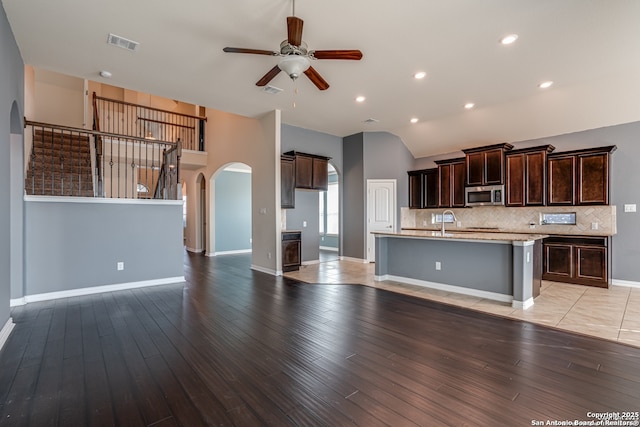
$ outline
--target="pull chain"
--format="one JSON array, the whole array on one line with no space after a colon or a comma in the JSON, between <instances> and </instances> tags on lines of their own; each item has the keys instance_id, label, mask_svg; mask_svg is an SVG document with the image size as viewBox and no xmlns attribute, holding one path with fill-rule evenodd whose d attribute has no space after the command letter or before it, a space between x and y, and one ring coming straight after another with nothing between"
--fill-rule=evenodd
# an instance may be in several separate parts
<instances>
[{"instance_id":1,"label":"pull chain","mask_svg":"<svg viewBox=\"0 0 640 427\"><path fill-rule=\"evenodd\" d=\"M294 80L294 87L293 94L292 107L295 108L296 108L296 98L298 94L297 82L298 81Z\"/></svg>"}]
</instances>

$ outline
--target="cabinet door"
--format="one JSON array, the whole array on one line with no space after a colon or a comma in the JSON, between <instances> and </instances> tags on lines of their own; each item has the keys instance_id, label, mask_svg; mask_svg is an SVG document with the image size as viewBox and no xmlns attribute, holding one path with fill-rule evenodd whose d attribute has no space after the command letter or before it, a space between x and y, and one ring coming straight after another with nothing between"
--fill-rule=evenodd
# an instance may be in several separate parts
<instances>
[{"instance_id":1,"label":"cabinet door","mask_svg":"<svg viewBox=\"0 0 640 427\"><path fill-rule=\"evenodd\" d=\"M326 159L316 158L312 158L312 167L313 171L312 176L312 188L323 191L328 191L328 162Z\"/></svg>"},{"instance_id":2,"label":"cabinet door","mask_svg":"<svg viewBox=\"0 0 640 427\"><path fill-rule=\"evenodd\" d=\"M526 169L526 179L525 204L528 206L541 206L545 205L546 187L546 152L536 152L526 154L525 171Z\"/></svg>"},{"instance_id":3,"label":"cabinet door","mask_svg":"<svg viewBox=\"0 0 640 427\"><path fill-rule=\"evenodd\" d=\"M451 189L452 194L451 205L453 207L465 207L465 175L466 170L464 161L459 163L455 163L451 165L452 170L451 172L452 176Z\"/></svg>"},{"instance_id":4,"label":"cabinet door","mask_svg":"<svg viewBox=\"0 0 640 427\"><path fill-rule=\"evenodd\" d=\"M289 240L282 242L282 263L283 271L289 271L298 270L301 263L301 240Z\"/></svg>"},{"instance_id":5,"label":"cabinet door","mask_svg":"<svg viewBox=\"0 0 640 427\"><path fill-rule=\"evenodd\" d=\"M485 172L483 184L490 185L498 185L504 183L503 170L503 149L498 149L496 150L489 150L484 153L484 160Z\"/></svg>"},{"instance_id":6,"label":"cabinet door","mask_svg":"<svg viewBox=\"0 0 640 427\"><path fill-rule=\"evenodd\" d=\"M597 153L599 154L582 155L577 158L578 166L578 204L609 204L608 185L608 175L609 153Z\"/></svg>"},{"instance_id":7,"label":"cabinet door","mask_svg":"<svg viewBox=\"0 0 640 427\"><path fill-rule=\"evenodd\" d=\"M573 256L573 247L571 244L553 243L543 244L544 250L544 266L543 279L550 280L558 280L565 281L569 280L574 276L573 269L574 265Z\"/></svg>"},{"instance_id":8,"label":"cabinet door","mask_svg":"<svg viewBox=\"0 0 640 427\"><path fill-rule=\"evenodd\" d=\"M438 201L439 187L438 169L434 168L425 171L423 175L423 207L430 208L434 208L438 207L439 199Z\"/></svg>"},{"instance_id":9,"label":"cabinet door","mask_svg":"<svg viewBox=\"0 0 640 427\"><path fill-rule=\"evenodd\" d=\"M295 163L293 158L290 159L284 158L281 161L281 208L295 208Z\"/></svg>"},{"instance_id":10,"label":"cabinet door","mask_svg":"<svg viewBox=\"0 0 640 427\"><path fill-rule=\"evenodd\" d=\"M607 247L581 246L577 245L575 248L576 263L575 268L575 276L578 282L603 287L607 287Z\"/></svg>"},{"instance_id":11,"label":"cabinet door","mask_svg":"<svg viewBox=\"0 0 640 427\"><path fill-rule=\"evenodd\" d=\"M484 181L484 167L485 169L484 153L482 152L467 154L466 158L467 168L467 181L466 181L468 185L483 185Z\"/></svg>"},{"instance_id":12,"label":"cabinet door","mask_svg":"<svg viewBox=\"0 0 640 427\"><path fill-rule=\"evenodd\" d=\"M525 154L518 154L516 155L510 155L506 156L506 206L525 206Z\"/></svg>"},{"instance_id":13,"label":"cabinet door","mask_svg":"<svg viewBox=\"0 0 640 427\"><path fill-rule=\"evenodd\" d=\"M419 171L408 171L409 191L409 208L413 208L418 209L423 208L423 174Z\"/></svg>"},{"instance_id":14,"label":"cabinet door","mask_svg":"<svg viewBox=\"0 0 640 427\"><path fill-rule=\"evenodd\" d=\"M548 205L573 205L575 202L575 185L576 165L575 156L568 156L564 157L555 157L548 160Z\"/></svg>"},{"instance_id":15,"label":"cabinet door","mask_svg":"<svg viewBox=\"0 0 640 427\"><path fill-rule=\"evenodd\" d=\"M451 207L451 196L452 192L451 185L451 176L452 168L450 164L442 165L438 166L439 180L439 207Z\"/></svg>"},{"instance_id":16,"label":"cabinet door","mask_svg":"<svg viewBox=\"0 0 640 427\"><path fill-rule=\"evenodd\" d=\"M295 167L296 171L296 188L300 188L309 189L313 188L313 158L309 156L296 155L295 159L296 163Z\"/></svg>"}]
</instances>

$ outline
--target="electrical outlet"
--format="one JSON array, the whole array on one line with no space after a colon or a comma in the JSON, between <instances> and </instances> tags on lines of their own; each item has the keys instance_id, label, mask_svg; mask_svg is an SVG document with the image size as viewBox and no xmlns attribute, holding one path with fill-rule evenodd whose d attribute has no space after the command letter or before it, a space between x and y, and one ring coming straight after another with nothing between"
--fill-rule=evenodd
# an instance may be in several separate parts
<instances>
[{"instance_id":1,"label":"electrical outlet","mask_svg":"<svg viewBox=\"0 0 640 427\"><path fill-rule=\"evenodd\" d=\"M271 252L268 252L268 259L271 259L272 257Z\"/></svg>"},{"instance_id":2,"label":"electrical outlet","mask_svg":"<svg viewBox=\"0 0 640 427\"><path fill-rule=\"evenodd\" d=\"M117 262L117 270L120 271L124 270L124 262Z\"/></svg>"},{"instance_id":3,"label":"electrical outlet","mask_svg":"<svg viewBox=\"0 0 640 427\"><path fill-rule=\"evenodd\" d=\"M307 226L307 221L303 221L303 228L306 228Z\"/></svg>"},{"instance_id":4,"label":"electrical outlet","mask_svg":"<svg viewBox=\"0 0 640 427\"><path fill-rule=\"evenodd\" d=\"M600 225L596 222L592 222L591 225L591 229L594 230L598 230L599 226Z\"/></svg>"},{"instance_id":5,"label":"electrical outlet","mask_svg":"<svg viewBox=\"0 0 640 427\"><path fill-rule=\"evenodd\" d=\"M441 262L437 261L435 263L435 269L437 270L441 270Z\"/></svg>"},{"instance_id":6,"label":"electrical outlet","mask_svg":"<svg viewBox=\"0 0 640 427\"><path fill-rule=\"evenodd\" d=\"M462 221L457 221L456 226L459 227L457 228L462 227Z\"/></svg>"},{"instance_id":7,"label":"electrical outlet","mask_svg":"<svg viewBox=\"0 0 640 427\"><path fill-rule=\"evenodd\" d=\"M422 224L423 226L427 226L428 224L426 220L423 220Z\"/></svg>"}]
</instances>

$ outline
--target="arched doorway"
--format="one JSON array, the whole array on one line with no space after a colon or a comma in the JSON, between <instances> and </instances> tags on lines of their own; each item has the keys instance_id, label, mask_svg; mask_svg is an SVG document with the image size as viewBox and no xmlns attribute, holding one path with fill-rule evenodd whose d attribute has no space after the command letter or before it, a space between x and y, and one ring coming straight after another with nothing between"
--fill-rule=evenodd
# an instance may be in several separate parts
<instances>
[{"instance_id":1,"label":"arched doorway","mask_svg":"<svg viewBox=\"0 0 640 427\"><path fill-rule=\"evenodd\" d=\"M252 215L251 202L252 196L251 167L243 163L231 163L220 168L212 177L209 187L210 202L209 225L209 256L214 256L245 253L252 253Z\"/></svg>"}]
</instances>

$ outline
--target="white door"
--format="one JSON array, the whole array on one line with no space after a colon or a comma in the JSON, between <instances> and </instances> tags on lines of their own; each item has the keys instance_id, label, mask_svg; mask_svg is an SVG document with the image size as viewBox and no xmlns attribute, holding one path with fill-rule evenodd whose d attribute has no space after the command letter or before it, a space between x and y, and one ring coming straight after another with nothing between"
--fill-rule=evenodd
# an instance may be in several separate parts
<instances>
[{"instance_id":1,"label":"white door","mask_svg":"<svg viewBox=\"0 0 640 427\"><path fill-rule=\"evenodd\" d=\"M376 180L372 179L367 181L367 260L370 262L375 262L375 236L370 232L379 231L394 231L396 228L396 180Z\"/></svg>"}]
</instances>

